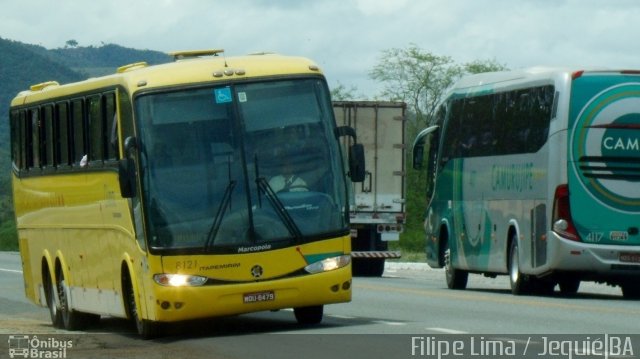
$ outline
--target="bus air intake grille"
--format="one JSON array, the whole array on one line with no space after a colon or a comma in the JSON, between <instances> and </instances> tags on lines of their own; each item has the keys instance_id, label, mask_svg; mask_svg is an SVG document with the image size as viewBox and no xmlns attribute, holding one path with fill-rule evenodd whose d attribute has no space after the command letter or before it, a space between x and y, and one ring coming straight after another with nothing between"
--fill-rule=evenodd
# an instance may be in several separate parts
<instances>
[{"instance_id":1,"label":"bus air intake grille","mask_svg":"<svg viewBox=\"0 0 640 359\"><path fill-rule=\"evenodd\" d=\"M579 168L583 176L588 178L636 181L640 182L640 157L603 157L585 156L580 158L579 163Z\"/></svg>"}]
</instances>

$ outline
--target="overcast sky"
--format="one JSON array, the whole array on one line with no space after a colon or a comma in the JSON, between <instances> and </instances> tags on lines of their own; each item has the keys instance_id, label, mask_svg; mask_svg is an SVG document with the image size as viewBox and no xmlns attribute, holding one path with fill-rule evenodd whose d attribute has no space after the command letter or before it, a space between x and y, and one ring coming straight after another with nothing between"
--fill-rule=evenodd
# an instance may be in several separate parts
<instances>
[{"instance_id":1,"label":"overcast sky","mask_svg":"<svg viewBox=\"0 0 640 359\"><path fill-rule=\"evenodd\" d=\"M357 92L373 98L381 87L370 79L368 73L379 60L383 50L408 47L412 43L426 51L452 57L458 64L478 59L493 59L511 68L545 65L597 66L631 68L640 68L640 1L632 0L299 0L42 0L0 0L0 37L52 48L64 47L66 41L73 39L83 46L111 43L133 48L163 51L215 48L224 48L227 56L264 51L306 56L316 61L323 69L332 87L338 84L357 87Z\"/></svg>"}]
</instances>

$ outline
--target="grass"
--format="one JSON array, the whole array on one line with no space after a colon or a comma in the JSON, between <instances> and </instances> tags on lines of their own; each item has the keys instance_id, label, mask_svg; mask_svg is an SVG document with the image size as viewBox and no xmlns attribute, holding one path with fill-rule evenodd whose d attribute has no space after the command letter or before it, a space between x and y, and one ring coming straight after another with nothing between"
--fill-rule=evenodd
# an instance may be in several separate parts
<instances>
[{"instance_id":1,"label":"grass","mask_svg":"<svg viewBox=\"0 0 640 359\"><path fill-rule=\"evenodd\" d=\"M0 251L16 251L19 249L18 244L18 237L14 220L6 220L0 224Z\"/></svg>"},{"instance_id":2,"label":"grass","mask_svg":"<svg viewBox=\"0 0 640 359\"><path fill-rule=\"evenodd\" d=\"M421 252L403 251L405 250L400 249L402 252L402 257L398 259L389 259L389 261L396 262L405 262L418 263L422 263L426 262L426 257L425 253Z\"/></svg>"}]
</instances>

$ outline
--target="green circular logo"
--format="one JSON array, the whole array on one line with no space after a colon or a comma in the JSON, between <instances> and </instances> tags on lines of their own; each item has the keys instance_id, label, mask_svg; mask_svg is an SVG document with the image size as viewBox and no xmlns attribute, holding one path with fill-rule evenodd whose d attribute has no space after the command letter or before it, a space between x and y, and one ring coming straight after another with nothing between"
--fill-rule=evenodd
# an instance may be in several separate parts
<instances>
[{"instance_id":1,"label":"green circular logo","mask_svg":"<svg viewBox=\"0 0 640 359\"><path fill-rule=\"evenodd\" d=\"M590 99L580 112L576 120L571 137L571 159L574 166L574 171L587 193L606 206L622 211L637 212L640 205L640 83L626 83L608 88Z\"/></svg>"}]
</instances>

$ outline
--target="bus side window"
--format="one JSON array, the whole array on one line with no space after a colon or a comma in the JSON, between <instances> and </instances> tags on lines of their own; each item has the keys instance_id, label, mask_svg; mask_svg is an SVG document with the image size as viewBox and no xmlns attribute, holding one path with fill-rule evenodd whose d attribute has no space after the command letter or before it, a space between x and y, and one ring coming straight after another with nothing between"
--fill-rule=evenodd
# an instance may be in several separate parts
<instances>
[{"instance_id":1,"label":"bus side window","mask_svg":"<svg viewBox=\"0 0 640 359\"><path fill-rule=\"evenodd\" d=\"M72 164L75 166L81 166L83 159L87 162L87 155L84 130L85 130L84 117L84 104L82 99L76 99L71 102L71 119L70 123L72 136L70 137L71 141Z\"/></svg>"},{"instance_id":2,"label":"bus side window","mask_svg":"<svg viewBox=\"0 0 640 359\"><path fill-rule=\"evenodd\" d=\"M42 130L41 133L41 157L42 167L49 167L53 168L55 166L54 155L54 140L53 111L53 105L47 105L42 108L41 115Z\"/></svg>"},{"instance_id":3,"label":"bus side window","mask_svg":"<svg viewBox=\"0 0 640 359\"><path fill-rule=\"evenodd\" d=\"M29 152L28 147L29 141L26 134L29 134L28 129L30 126L27 125L26 111L21 110L19 114L19 128L20 134L19 132L20 140L20 169L25 170L29 167L27 166L28 160L28 154Z\"/></svg>"},{"instance_id":4,"label":"bus side window","mask_svg":"<svg viewBox=\"0 0 640 359\"><path fill-rule=\"evenodd\" d=\"M11 140L11 153L12 161L14 165L15 169L19 171L23 169L22 160L22 152L24 152L22 145L23 142L21 134L21 126L22 128L21 117L22 111L11 111L10 116Z\"/></svg>"},{"instance_id":5,"label":"bus side window","mask_svg":"<svg viewBox=\"0 0 640 359\"><path fill-rule=\"evenodd\" d=\"M71 165L70 143L69 130L70 130L69 121L68 102L61 102L56 104L55 121L55 139L56 143L55 150L56 163L58 167Z\"/></svg>"},{"instance_id":6,"label":"bus side window","mask_svg":"<svg viewBox=\"0 0 640 359\"><path fill-rule=\"evenodd\" d=\"M117 118L115 102L115 93L108 93L103 96L103 109L106 125L104 133L105 155L105 160L114 161L118 159L118 146L119 142L118 139Z\"/></svg>"},{"instance_id":7,"label":"bus side window","mask_svg":"<svg viewBox=\"0 0 640 359\"><path fill-rule=\"evenodd\" d=\"M40 139L40 129L39 108L33 108L28 111L28 120L27 122L29 126L27 131L28 147L28 168L32 170L40 167L40 149L39 145Z\"/></svg>"},{"instance_id":8,"label":"bus side window","mask_svg":"<svg viewBox=\"0 0 640 359\"><path fill-rule=\"evenodd\" d=\"M458 99L452 101L448 120L444 129L443 144L442 149L441 166L451 159L459 157L462 151L461 142L462 137L461 130L461 124L463 115L464 103L464 99Z\"/></svg>"},{"instance_id":9,"label":"bus side window","mask_svg":"<svg viewBox=\"0 0 640 359\"><path fill-rule=\"evenodd\" d=\"M104 123L101 97L99 94L88 98L86 102L87 110L88 143L89 147L89 160L96 165L102 163L104 152Z\"/></svg>"}]
</instances>

